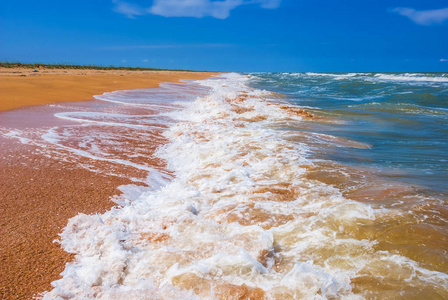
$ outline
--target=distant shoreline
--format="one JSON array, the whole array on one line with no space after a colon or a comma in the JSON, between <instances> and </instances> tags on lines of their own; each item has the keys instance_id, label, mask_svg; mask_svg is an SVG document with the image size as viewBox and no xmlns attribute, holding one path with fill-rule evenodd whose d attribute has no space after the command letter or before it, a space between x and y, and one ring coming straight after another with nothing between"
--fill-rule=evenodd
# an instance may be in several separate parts
<instances>
[{"instance_id":1,"label":"distant shoreline","mask_svg":"<svg viewBox=\"0 0 448 300\"><path fill-rule=\"evenodd\" d=\"M139 67L115 66L82 65L66 64L55 64L33 63L7 62L0 62L0 68L16 68L39 69L68 69L87 70L116 70L139 71L173 71L196 72L207 72L205 71L201 71L178 69L151 68Z\"/></svg>"},{"instance_id":2,"label":"distant shoreline","mask_svg":"<svg viewBox=\"0 0 448 300\"><path fill-rule=\"evenodd\" d=\"M190 79L194 80L207 78L220 73L207 72L129 69L102 69L80 68L61 68L70 65L23 65L14 67L11 63L6 68L4 63L0 63L0 103L0 111L4 111L32 105L39 105L53 103L83 101L93 99L93 95L119 90L150 88L158 87L161 82L177 82L182 79Z\"/></svg>"}]
</instances>

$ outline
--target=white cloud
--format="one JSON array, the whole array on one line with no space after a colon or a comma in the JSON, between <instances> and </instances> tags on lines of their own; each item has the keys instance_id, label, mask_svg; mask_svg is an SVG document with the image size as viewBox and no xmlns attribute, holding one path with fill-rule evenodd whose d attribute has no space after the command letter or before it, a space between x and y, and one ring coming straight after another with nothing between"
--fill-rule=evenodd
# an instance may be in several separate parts
<instances>
[{"instance_id":1,"label":"white cloud","mask_svg":"<svg viewBox=\"0 0 448 300\"><path fill-rule=\"evenodd\" d=\"M440 59L440 62L448 62L448 59Z\"/></svg>"},{"instance_id":2,"label":"white cloud","mask_svg":"<svg viewBox=\"0 0 448 300\"><path fill-rule=\"evenodd\" d=\"M244 0L227 0L216 2L218 1L202 0L155 0L153 5L150 10L151 13L167 17L194 17L199 18L207 16L211 16L220 19L224 19L228 17L231 10L242 4Z\"/></svg>"},{"instance_id":3,"label":"white cloud","mask_svg":"<svg viewBox=\"0 0 448 300\"><path fill-rule=\"evenodd\" d=\"M399 7L392 10L392 11L401 15L407 17L417 24L422 25L428 26L429 25L440 24L447 20L448 20L448 8L444 8L435 10L430 10L418 11L414 9L410 8L405 8Z\"/></svg>"},{"instance_id":4,"label":"white cloud","mask_svg":"<svg viewBox=\"0 0 448 300\"><path fill-rule=\"evenodd\" d=\"M141 7L137 5L125 2L118 0L111 0L114 4L114 6L113 10L118 13L123 14L130 18L135 18L136 15L142 15L146 13L146 10Z\"/></svg>"},{"instance_id":5,"label":"white cloud","mask_svg":"<svg viewBox=\"0 0 448 300\"><path fill-rule=\"evenodd\" d=\"M280 4L281 0L223 0L219 1L207 0L154 0L153 5L147 8L144 8L138 5L118 0L112 0L115 5L114 11L125 15L130 18L133 18L138 15L151 14L169 17L193 17L200 18L209 16L220 19L226 19L232 10L239 6L247 4L258 4L265 9L272 9L277 8Z\"/></svg>"}]
</instances>

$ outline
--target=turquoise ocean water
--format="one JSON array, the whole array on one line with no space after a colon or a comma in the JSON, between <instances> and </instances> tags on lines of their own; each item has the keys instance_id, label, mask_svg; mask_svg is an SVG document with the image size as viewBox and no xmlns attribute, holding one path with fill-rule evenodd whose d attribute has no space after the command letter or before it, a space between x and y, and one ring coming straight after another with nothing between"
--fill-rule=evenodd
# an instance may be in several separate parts
<instances>
[{"instance_id":1,"label":"turquoise ocean water","mask_svg":"<svg viewBox=\"0 0 448 300\"><path fill-rule=\"evenodd\" d=\"M321 155L329 159L356 166L365 166L377 168L384 175L410 183L435 192L448 192L448 74L441 73L272 73L255 73L251 83L255 87L284 94L288 102L303 107L312 112L334 118L341 122L326 124L319 123L300 130L321 133L350 139L371 145L366 149L339 147Z\"/></svg>"}]
</instances>

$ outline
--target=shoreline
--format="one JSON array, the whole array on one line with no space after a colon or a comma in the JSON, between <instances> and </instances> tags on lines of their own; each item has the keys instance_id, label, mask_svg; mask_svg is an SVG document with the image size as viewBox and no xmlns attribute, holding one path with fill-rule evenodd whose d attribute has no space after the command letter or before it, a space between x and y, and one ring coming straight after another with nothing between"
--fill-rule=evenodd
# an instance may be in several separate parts
<instances>
[{"instance_id":1,"label":"shoreline","mask_svg":"<svg viewBox=\"0 0 448 300\"><path fill-rule=\"evenodd\" d=\"M80 213L87 214L103 213L117 205L111 198L120 194L119 186L132 183L128 178L90 171L73 162L62 161L56 157L47 157L34 143L24 144L17 140L0 135L0 146L3 155L0 161L0 192L3 196L0 205L0 233L2 237L0 244L0 299L30 299L38 294L52 289L50 283L59 278L67 263L73 259L73 255L65 252L58 243L53 242L70 219ZM3 92L0 96L0 112L3 116L0 120L0 126L9 130L14 130L20 127L39 128L55 122L51 108L42 104L79 101L87 104L93 95L114 90L158 87L160 82L177 82L181 79L206 79L217 73L202 73L163 71L101 71L98 75L96 70L86 74L86 70L73 70L80 73L60 73L56 73L28 76L0 75L0 88ZM19 94L24 101L5 101L6 97ZM8 88L8 93L3 93L4 87ZM147 141L154 147L154 141ZM98 91L103 85L105 90ZM91 92L89 97L84 96Z\"/></svg>"},{"instance_id":2,"label":"shoreline","mask_svg":"<svg viewBox=\"0 0 448 300\"><path fill-rule=\"evenodd\" d=\"M205 72L173 71L136 71L114 70L66 69L41 69L35 72L31 69L23 68L0 68L0 108L0 112L27 106L47 104L53 103L87 101L93 99L93 95L98 95L107 92L122 90L154 88L158 87L161 82L178 82L181 80L198 80L211 77L221 73Z\"/></svg>"}]
</instances>

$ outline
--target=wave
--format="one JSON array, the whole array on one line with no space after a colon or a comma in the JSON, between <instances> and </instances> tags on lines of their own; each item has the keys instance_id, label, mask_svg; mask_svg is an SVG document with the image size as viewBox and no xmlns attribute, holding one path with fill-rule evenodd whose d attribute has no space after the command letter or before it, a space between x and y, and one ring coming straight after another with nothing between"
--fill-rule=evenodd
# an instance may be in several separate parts
<instances>
[{"instance_id":1,"label":"wave","mask_svg":"<svg viewBox=\"0 0 448 300\"><path fill-rule=\"evenodd\" d=\"M376 80L386 81L403 82L425 82L444 83L448 82L448 78L447 74L429 73L402 73L398 74L388 73L318 73L309 72L305 73L281 73L285 76L291 78L305 78L309 77L326 78L330 78L334 80L369 80L367 81Z\"/></svg>"},{"instance_id":2,"label":"wave","mask_svg":"<svg viewBox=\"0 0 448 300\"><path fill-rule=\"evenodd\" d=\"M321 299L334 298L359 299L367 295L367 286L379 278L396 285L397 292L405 288L443 290L448 283L448 275L423 268L412 259L386 251L376 250L377 240L362 235L362 230L374 222L390 219L400 212L391 208L377 207L345 198L339 189L319 181L307 179L307 171L315 164L308 157L310 149L304 143L288 141L291 132L278 130L272 124L288 121L303 122L305 114L292 113L269 98L269 93L248 87L248 77L237 74L228 74L218 78L198 82L209 93L184 104L184 109L169 114L175 121L163 134L170 142L157 150L157 155L166 161L175 178L170 181L150 171L152 182L158 189L149 190L145 187L128 186L124 206L112 209L101 215L79 215L71 219L61 235L60 243L67 252L76 254L74 261L66 266L61 279L52 283L54 289L44 295L44 299L64 298L85 299L95 298L104 299L166 298L199 299L228 298L233 295L249 298L308 298ZM332 136L319 134L319 139L331 144ZM336 140L336 144L349 141Z\"/></svg>"},{"instance_id":3,"label":"wave","mask_svg":"<svg viewBox=\"0 0 448 300\"><path fill-rule=\"evenodd\" d=\"M448 77L444 76L430 76L427 74L399 74L401 75L395 74L375 74L374 77L378 79L385 80L397 81L412 82L430 82L447 83L448 81Z\"/></svg>"}]
</instances>

